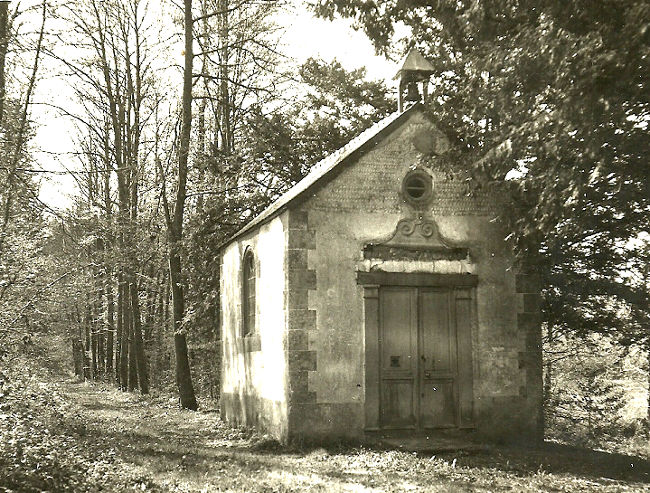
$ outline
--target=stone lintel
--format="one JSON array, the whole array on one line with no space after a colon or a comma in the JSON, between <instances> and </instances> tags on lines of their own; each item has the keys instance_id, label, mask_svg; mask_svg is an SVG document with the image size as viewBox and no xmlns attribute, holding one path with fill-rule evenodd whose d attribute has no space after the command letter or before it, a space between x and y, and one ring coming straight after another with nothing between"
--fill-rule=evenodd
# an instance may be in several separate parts
<instances>
[{"instance_id":1,"label":"stone lintel","mask_svg":"<svg viewBox=\"0 0 650 493\"><path fill-rule=\"evenodd\" d=\"M428 261L443 260L466 260L469 255L468 248L426 247L378 245L367 245L364 249L364 259L393 260Z\"/></svg>"}]
</instances>

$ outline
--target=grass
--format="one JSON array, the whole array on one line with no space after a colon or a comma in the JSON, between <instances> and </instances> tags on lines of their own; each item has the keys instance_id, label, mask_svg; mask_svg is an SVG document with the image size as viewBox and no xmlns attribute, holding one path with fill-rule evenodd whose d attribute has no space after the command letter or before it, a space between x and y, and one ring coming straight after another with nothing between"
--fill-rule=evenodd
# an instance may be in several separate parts
<instances>
[{"instance_id":1,"label":"grass","mask_svg":"<svg viewBox=\"0 0 650 493\"><path fill-rule=\"evenodd\" d=\"M30 377L22 362L20 373L12 370L4 381L0 399L0 491L163 491L186 492L237 491L273 492L306 491L462 491L483 492L506 491L579 491L624 492L650 491L650 463L647 456L619 454L549 443L538 449L494 447L481 451L432 455L357 446L285 448L267 437L227 426L214 410L194 412L177 409L174 400L156 398L121 392L107 385L79 383L70 378L32 368Z\"/></svg>"}]
</instances>

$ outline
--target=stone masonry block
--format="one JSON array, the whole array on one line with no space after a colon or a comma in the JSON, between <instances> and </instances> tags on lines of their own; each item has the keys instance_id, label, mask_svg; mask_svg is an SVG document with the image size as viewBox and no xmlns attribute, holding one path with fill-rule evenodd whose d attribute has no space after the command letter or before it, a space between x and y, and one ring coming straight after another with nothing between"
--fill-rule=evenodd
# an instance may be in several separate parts
<instances>
[{"instance_id":1,"label":"stone masonry block","mask_svg":"<svg viewBox=\"0 0 650 493\"><path fill-rule=\"evenodd\" d=\"M308 388L308 372L302 370L298 371L294 371L290 370L289 373L289 385L291 393L307 393L309 389Z\"/></svg>"},{"instance_id":2,"label":"stone masonry block","mask_svg":"<svg viewBox=\"0 0 650 493\"><path fill-rule=\"evenodd\" d=\"M316 249L315 235L315 231L305 230L292 230L289 232L288 249L297 249L301 248L306 249Z\"/></svg>"},{"instance_id":3,"label":"stone masonry block","mask_svg":"<svg viewBox=\"0 0 650 493\"><path fill-rule=\"evenodd\" d=\"M320 403L312 404L292 405L290 409L289 422L290 434L294 434L290 438L307 441L315 440L321 443L326 442L334 442L343 437L348 438L359 436L363 429L363 409L361 403Z\"/></svg>"},{"instance_id":4,"label":"stone masonry block","mask_svg":"<svg viewBox=\"0 0 650 493\"><path fill-rule=\"evenodd\" d=\"M289 330L312 330L316 328L316 310L300 309L289 309L288 314L288 326Z\"/></svg>"},{"instance_id":5,"label":"stone masonry block","mask_svg":"<svg viewBox=\"0 0 650 493\"><path fill-rule=\"evenodd\" d=\"M525 350L529 353L538 353L541 351L542 343L541 331L538 324L534 330L528 330L525 335Z\"/></svg>"},{"instance_id":6,"label":"stone masonry block","mask_svg":"<svg viewBox=\"0 0 650 493\"><path fill-rule=\"evenodd\" d=\"M304 249L288 249L288 269L306 269L308 264L308 250Z\"/></svg>"},{"instance_id":7,"label":"stone masonry block","mask_svg":"<svg viewBox=\"0 0 650 493\"><path fill-rule=\"evenodd\" d=\"M527 293L522 295L523 301L523 311L529 313L535 313L539 312L541 303L541 296L536 293Z\"/></svg>"},{"instance_id":8,"label":"stone masonry block","mask_svg":"<svg viewBox=\"0 0 650 493\"><path fill-rule=\"evenodd\" d=\"M522 351L518 353L518 368L521 369L525 369L527 364L528 357L527 353Z\"/></svg>"},{"instance_id":9,"label":"stone masonry block","mask_svg":"<svg viewBox=\"0 0 650 493\"><path fill-rule=\"evenodd\" d=\"M539 330L540 325L541 321L540 319L540 315L536 313L518 313L517 316L517 325L519 330L531 331L535 331Z\"/></svg>"},{"instance_id":10,"label":"stone masonry block","mask_svg":"<svg viewBox=\"0 0 650 493\"><path fill-rule=\"evenodd\" d=\"M290 371L289 375L290 387L290 401L292 405L299 403L316 403L316 392L310 392L308 386L308 371Z\"/></svg>"},{"instance_id":11,"label":"stone masonry block","mask_svg":"<svg viewBox=\"0 0 650 493\"><path fill-rule=\"evenodd\" d=\"M543 367L541 348L541 338L539 339L530 338L527 342L529 346L526 352L528 357L527 362L527 376L530 380L530 385L541 388L541 383Z\"/></svg>"},{"instance_id":12,"label":"stone masonry block","mask_svg":"<svg viewBox=\"0 0 650 493\"><path fill-rule=\"evenodd\" d=\"M288 350L308 350L308 335L307 331L303 330L288 330Z\"/></svg>"},{"instance_id":13,"label":"stone masonry block","mask_svg":"<svg viewBox=\"0 0 650 493\"><path fill-rule=\"evenodd\" d=\"M289 270L289 285L290 289L316 289L316 272L312 270L295 269L293 270Z\"/></svg>"},{"instance_id":14,"label":"stone masonry block","mask_svg":"<svg viewBox=\"0 0 650 493\"><path fill-rule=\"evenodd\" d=\"M540 281L539 276L532 274L518 274L516 277L516 293L538 293L540 289Z\"/></svg>"},{"instance_id":15,"label":"stone masonry block","mask_svg":"<svg viewBox=\"0 0 650 493\"><path fill-rule=\"evenodd\" d=\"M289 230L306 230L308 222L308 215L307 211L295 210L292 209L289 214Z\"/></svg>"},{"instance_id":16,"label":"stone masonry block","mask_svg":"<svg viewBox=\"0 0 650 493\"><path fill-rule=\"evenodd\" d=\"M317 355L316 351L300 350L290 350L288 353L288 365L290 371L315 371L317 368Z\"/></svg>"},{"instance_id":17,"label":"stone masonry block","mask_svg":"<svg viewBox=\"0 0 650 493\"><path fill-rule=\"evenodd\" d=\"M290 394L290 399L293 404L316 403L316 392L293 392L293 390Z\"/></svg>"},{"instance_id":18,"label":"stone masonry block","mask_svg":"<svg viewBox=\"0 0 650 493\"><path fill-rule=\"evenodd\" d=\"M294 308L307 309L308 307L308 294L309 290L302 288L290 288L288 292L289 306Z\"/></svg>"}]
</instances>

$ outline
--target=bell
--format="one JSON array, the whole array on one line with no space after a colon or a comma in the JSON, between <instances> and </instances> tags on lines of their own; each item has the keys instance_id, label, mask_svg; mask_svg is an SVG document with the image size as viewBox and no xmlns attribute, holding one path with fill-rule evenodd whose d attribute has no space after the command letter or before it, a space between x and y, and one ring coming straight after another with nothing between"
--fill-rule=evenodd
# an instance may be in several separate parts
<instances>
[{"instance_id":1,"label":"bell","mask_svg":"<svg viewBox=\"0 0 650 493\"><path fill-rule=\"evenodd\" d=\"M416 82L410 82L407 88L407 94L405 100L408 101L413 102L417 102L421 101L421 99L418 88Z\"/></svg>"}]
</instances>

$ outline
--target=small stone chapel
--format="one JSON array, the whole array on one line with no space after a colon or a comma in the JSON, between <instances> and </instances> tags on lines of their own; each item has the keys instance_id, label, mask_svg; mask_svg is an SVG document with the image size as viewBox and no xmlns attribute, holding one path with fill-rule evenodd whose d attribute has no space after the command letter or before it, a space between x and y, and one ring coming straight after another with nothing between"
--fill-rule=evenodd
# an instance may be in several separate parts
<instances>
[{"instance_id":1,"label":"small stone chapel","mask_svg":"<svg viewBox=\"0 0 650 493\"><path fill-rule=\"evenodd\" d=\"M449 149L450 142L423 109L418 84L426 98L426 88L434 67L415 49L408 54L399 72L399 109L314 166L309 174L240 230L221 249L222 372L221 377L221 414L230 423L254 426L283 442L294 440L366 439L390 434L404 436L470 431L488 440L540 440L542 433L541 337L538 310L539 290L532 277L518 271L502 223L495 219L507 205L507 194L494 187L468 194L466 183L420 165L423 156L439 155Z\"/></svg>"}]
</instances>

